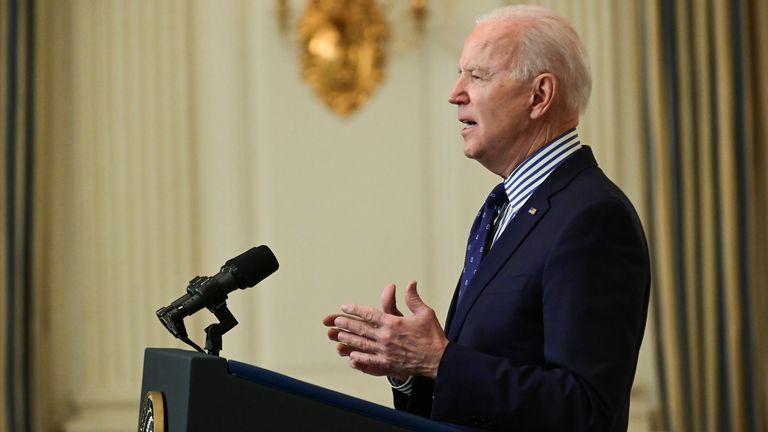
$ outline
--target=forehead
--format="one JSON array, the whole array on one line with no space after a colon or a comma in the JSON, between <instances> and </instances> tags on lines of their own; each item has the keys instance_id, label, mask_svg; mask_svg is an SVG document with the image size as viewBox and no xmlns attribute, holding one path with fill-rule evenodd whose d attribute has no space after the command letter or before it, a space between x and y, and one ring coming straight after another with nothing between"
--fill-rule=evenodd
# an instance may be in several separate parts
<instances>
[{"instance_id":1,"label":"forehead","mask_svg":"<svg viewBox=\"0 0 768 432\"><path fill-rule=\"evenodd\" d=\"M460 59L460 68L465 69L495 69L508 66L514 53L518 25L514 22L495 22L481 24L475 27L465 40Z\"/></svg>"}]
</instances>

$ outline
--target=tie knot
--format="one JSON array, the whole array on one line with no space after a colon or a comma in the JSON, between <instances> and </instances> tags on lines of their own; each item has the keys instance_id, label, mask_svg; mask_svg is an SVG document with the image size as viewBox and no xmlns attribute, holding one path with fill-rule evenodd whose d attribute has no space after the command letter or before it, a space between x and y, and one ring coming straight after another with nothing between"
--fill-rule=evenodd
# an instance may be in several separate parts
<instances>
[{"instance_id":1,"label":"tie knot","mask_svg":"<svg viewBox=\"0 0 768 432\"><path fill-rule=\"evenodd\" d=\"M486 207L494 207L498 208L501 207L508 202L508 198L504 184L505 183L500 183L493 189L486 200Z\"/></svg>"}]
</instances>

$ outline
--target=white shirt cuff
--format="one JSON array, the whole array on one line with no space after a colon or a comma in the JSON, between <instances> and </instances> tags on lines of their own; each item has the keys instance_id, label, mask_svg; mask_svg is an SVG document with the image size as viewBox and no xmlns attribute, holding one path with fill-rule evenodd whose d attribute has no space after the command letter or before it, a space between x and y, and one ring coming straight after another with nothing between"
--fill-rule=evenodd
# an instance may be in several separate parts
<instances>
[{"instance_id":1,"label":"white shirt cuff","mask_svg":"<svg viewBox=\"0 0 768 432\"><path fill-rule=\"evenodd\" d=\"M411 395L414 381L414 377L410 376L407 380L403 381L397 379L392 377L387 376L387 380L393 389L399 391L408 395Z\"/></svg>"}]
</instances>

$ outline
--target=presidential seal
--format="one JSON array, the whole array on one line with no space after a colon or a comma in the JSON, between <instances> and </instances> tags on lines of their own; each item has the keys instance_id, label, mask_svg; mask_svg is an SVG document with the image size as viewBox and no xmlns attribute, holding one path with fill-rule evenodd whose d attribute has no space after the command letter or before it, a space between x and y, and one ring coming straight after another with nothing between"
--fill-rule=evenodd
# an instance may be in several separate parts
<instances>
[{"instance_id":1,"label":"presidential seal","mask_svg":"<svg viewBox=\"0 0 768 432\"><path fill-rule=\"evenodd\" d=\"M165 410L163 396L162 392L158 391L148 391L145 395L142 402L138 430L140 432L165 432Z\"/></svg>"}]
</instances>

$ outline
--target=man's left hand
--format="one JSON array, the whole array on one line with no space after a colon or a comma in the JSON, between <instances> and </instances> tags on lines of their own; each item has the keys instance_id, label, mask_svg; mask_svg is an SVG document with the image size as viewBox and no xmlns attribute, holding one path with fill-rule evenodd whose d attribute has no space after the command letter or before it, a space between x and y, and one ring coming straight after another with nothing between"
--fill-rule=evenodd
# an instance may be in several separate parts
<instances>
[{"instance_id":1,"label":"man's left hand","mask_svg":"<svg viewBox=\"0 0 768 432\"><path fill-rule=\"evenodd\" d=\"M371 307L352 304L342 305L343 314L333 314L325 317L322 322L330 328L327 333L330 340L338 342L337 349L340 356L349 356L350 366L365 373L378 376L387 375L401 380L418 375L432 378L436 377L439 364L448 341L433 309L423 302L417 292L415 281L411 281L406 290L405 301L412 315L404 318L395 305L395 287L392 283L386 287L382 294L383 311Z\"/></svg>"}]
</instances>

